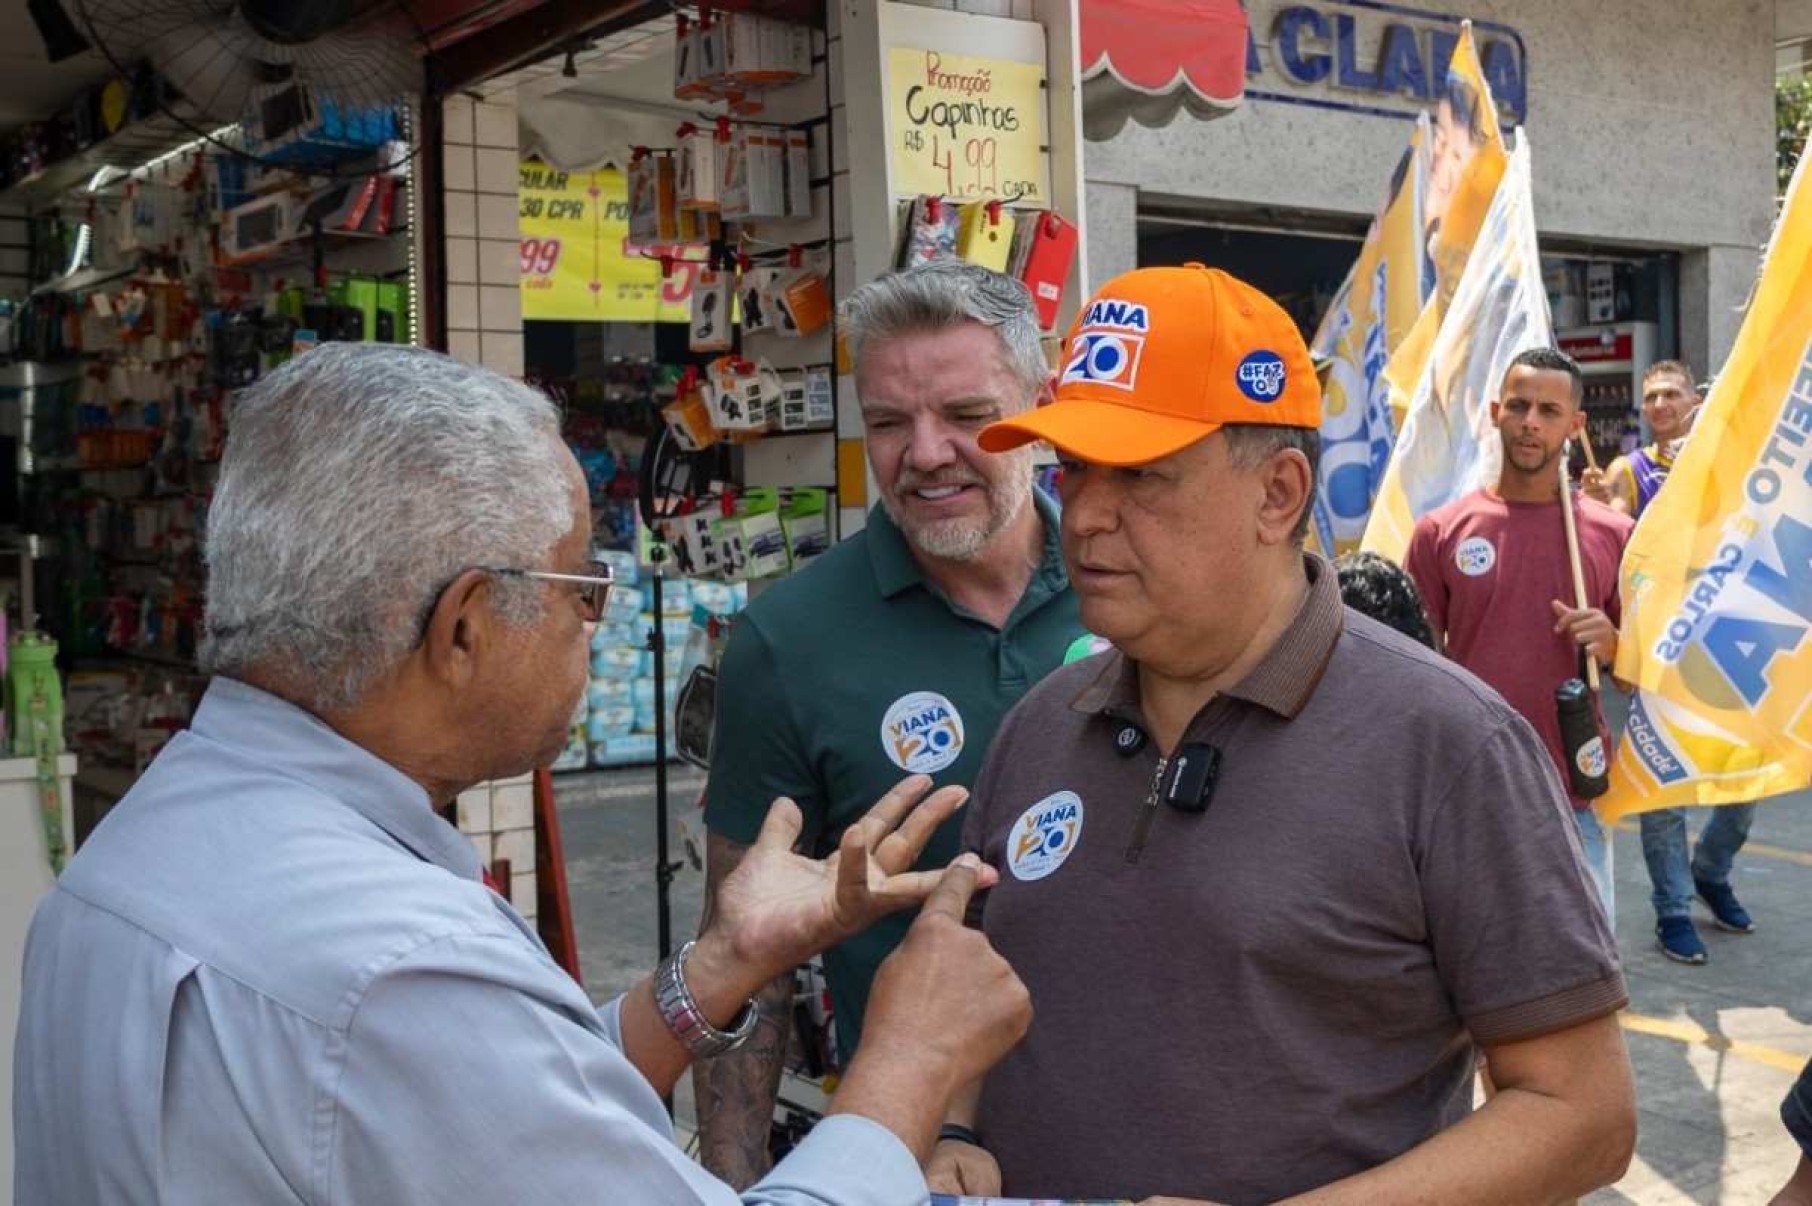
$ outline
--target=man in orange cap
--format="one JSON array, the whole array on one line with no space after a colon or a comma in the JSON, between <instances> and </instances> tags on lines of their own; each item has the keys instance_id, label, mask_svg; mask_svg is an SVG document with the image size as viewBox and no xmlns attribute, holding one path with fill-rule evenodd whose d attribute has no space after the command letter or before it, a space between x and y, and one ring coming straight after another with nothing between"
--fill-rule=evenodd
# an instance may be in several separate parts
<instances>
[{"instance_id":1,"label":"man in orange cap","mask_svg":"<svg viewBox=\"0 0 1812 1206\"><path fill-rule=\"evenodd\" d=\"M1297 329L1273 301L1223 273L1195 265L1138 270L1108 283L1070 330L1055 402L986 428L980 446L994 452L1046 439L1063 459L1061 538L1084 624L1116 647L1047 677L1006 717L975 788L963 841L1001 871L980 920L1031 990L1037 1016L1027 1037L954 1111L931 1165L933 1188L1038 1198L1181 1196L1229 1203L1555 1201L1617 1180L1632 1154L1635 1125L1630 1066L1613 1016L1627 999L1613 940L1576 851L1568 808L1534 730L1493 692L1431 651L1342 606L1333 569L1301 548L1315 477L1321 400ZM1471 1077L1482 1047L1502 1091L1474 1114Z\"/></svg>"}]
</instances>

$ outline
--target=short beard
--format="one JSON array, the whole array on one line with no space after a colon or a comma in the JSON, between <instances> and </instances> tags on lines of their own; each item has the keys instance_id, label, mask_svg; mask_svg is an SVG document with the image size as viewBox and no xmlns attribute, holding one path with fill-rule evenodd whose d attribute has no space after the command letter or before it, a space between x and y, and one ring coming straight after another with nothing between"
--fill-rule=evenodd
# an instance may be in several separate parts
<instances>
[{"instance_id":1,"label":"short beard","mask_svg":"<svg viewBox=\"0 0 1812 1206\"><path fill-rule=\"evenodd\" d=\"M999 454L1001 460L1009 462L1008 469L989 490L989 510L984 520L959 519L924 525L915 524L905 517L891 495L882 496L886 511L914 547L927 556L946 561L969 562L979 558L994 538L1018 520L1031 499L1033 454L1028 451Z\"/></svg>"}]
</instances>

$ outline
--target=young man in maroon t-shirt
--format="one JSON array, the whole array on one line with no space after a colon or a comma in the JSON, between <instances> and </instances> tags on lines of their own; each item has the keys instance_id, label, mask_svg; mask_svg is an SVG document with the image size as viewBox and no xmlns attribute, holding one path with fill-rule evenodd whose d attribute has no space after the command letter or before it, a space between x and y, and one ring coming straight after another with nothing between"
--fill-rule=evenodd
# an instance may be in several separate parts
<instances>
[{"instance_id":1,"label":"young man in maroon t-shirt","mask_svg":"<svg viewBox=\"0 0 1812 1206\"><path fill-rule=\"evenodd\" d=\"M1569 780L1555 700L1555 688L1580 674L1580 649L1608 668L1617 650L1619 568L1633 520L1575 492L1574 506L1588 606L1577 608L1560 500L1560 462L1568 439L1583 429L1581 372L1571 357L1548 347L1521 352L1511 363L1490 413L1502 442L1503 466L1495 487L1480 489L1419 519L1405 560L1434 627L1444 635L1446 653L1497 690L1541 734L1565 786ZM1586 859L1609 917L1615 920L1610 841L1588 799L1571 797ZM1597 698L1593 700L1602 757L1609 757L1609 736Z\"/></svg>"}]
</instances>

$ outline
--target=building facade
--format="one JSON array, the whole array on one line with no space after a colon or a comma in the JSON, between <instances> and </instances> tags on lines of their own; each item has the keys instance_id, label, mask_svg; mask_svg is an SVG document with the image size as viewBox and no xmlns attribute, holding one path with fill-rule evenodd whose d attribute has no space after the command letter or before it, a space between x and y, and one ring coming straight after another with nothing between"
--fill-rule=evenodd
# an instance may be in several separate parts
<instances>
[{"instance_id":1,"label":"building facade","mask_svg":"<svg viewBox=\"0 0 1812 1206\"><path fill-rule=\"evenodd\" d=\"M1470 18L1504 121L1525 127L1533 151L1536 217L1544 252L1624 265L1629 271L1631 317L1657 324L1656 354L1684 355L1703 372L1715 371L1731 347L1774 213L1775 5L1765 0L1683 0L1663 7L1639 0L1474 0L1462 6L1438 0L1439 11L1390 5L1250 0L1245 99L1235 111L1206 122L1184 116L1156 130L1128 122L1115 137L1085 145L1091 281L1143 264L1230 255L1229 269L1291 256L1291 238L1304 259L1324 261L1336 287L1408 141L1415 112L1429 107L1461 18Z\"/></svg>"}]
</instances>

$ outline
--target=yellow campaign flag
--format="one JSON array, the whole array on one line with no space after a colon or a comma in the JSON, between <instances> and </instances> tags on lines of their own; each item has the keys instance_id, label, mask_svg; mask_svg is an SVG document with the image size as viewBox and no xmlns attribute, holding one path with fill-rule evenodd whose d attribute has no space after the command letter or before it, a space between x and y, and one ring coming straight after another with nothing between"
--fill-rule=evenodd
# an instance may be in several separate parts
<instances>
[{"instance_id":1,"label":"yellow campaign flag","mask_svg":"<svg viewBox=\"0 0 1812 1206\"><path fill-rule=\"evenodd\" d=\"M663 278L660 260L628 250L628 202L625 175L614 166L590 172L567 172L534 159L520 163L518 195L522 316L529 320L684 322L689 320L691 288L699 265L688 261L678 248L671 249L671 275Z\"/></svg>"},{"instance_id":2,"label":"yellow campaign flag","mask_svg":"<svg viewBox=\"0 0 1812 1206\"><path fill-rule=\"evenodd\" d=\"M1622 569L1623 618L1616 672L1638 688L1599 810L1608 820L1663 807L1739 803L1803 787L1812 781L1812 181L1803 155L1763 262L1759 283L1735 344L1664 487L1645 511L1628 547Z\"/></svg>"},{"instance_id":3,"label":"yellow campaign flag","mask_svg":"<svg viewBox=\"0 0 1812 1206\"><path fill-rule=\"evenodd\" d=\"M1317 331L1310 350L1324 377L1319 478L1311 528L1318 548L1332 556L1357 547L1387 462L1395 429L1383 366L1424 307L1427 260L1424 254L1423 199L1427 182L1431 126L1427 114L1422 114L1393 176L1387 197L1370 226L1359 256Z\"/></svg>"},{"instance_id":4,"label":"yellow campaign flag","mask_svg":"<svg viewBox=\"0 0 1812 1206\"><path fill-rule=\"evenodd\" d=\"M1471 437L1497 383L1488 379L1508 357L1502 354L1505 339L1520 340L1510 355L1536 341L1551 342L1544 290L1538 308L1531 299L1529 273L1539 274L1525 172L1519 196L1506 199L1501 188L1509 162L1495 105L1479 61L1469 22L1465 24L1448 68L1447 87L1432 121L1428 186L1423 216L1435 286L1414 325L1392 352L1383 372L1399 437L1393 443L1361 541L1361 547L1401 562L1418 516L1476 486L1480 464L1488 469L1495 447L1476 448ZM1451 314L1464 279L1471 282L1464 314ZM1475 251L1491 261L1477 264ZM1406 450L1404 437L1417 433Z\"/></svg>"},{"instance_id":5,"label":"yellow campaign flag","mask_svg":"<svg viewBox=\"0 0 1812 1206\"><path fill-rule=\"evenodd\" d=\"M1435 279L1434 292L1415 324L1394 352L1384 373L1391 384L1392 404L1400 425L1427 364L1439 327L1453 296L1505 170L1507 158L1494 101L1479 60L1468 21L1448 66L1447 91L1435 111L1432 129L1428 185L1423 217Z\"/></svg>"}]
</instances>

